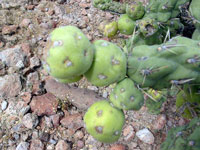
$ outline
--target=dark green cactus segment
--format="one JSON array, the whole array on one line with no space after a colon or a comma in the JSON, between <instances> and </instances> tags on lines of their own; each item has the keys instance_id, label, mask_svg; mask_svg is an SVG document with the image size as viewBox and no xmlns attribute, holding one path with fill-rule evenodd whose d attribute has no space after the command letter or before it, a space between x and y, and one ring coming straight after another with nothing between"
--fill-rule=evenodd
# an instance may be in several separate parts
<instances>
[{"instance_id":1,"label":"dark green cactus segment","mask_svg":"<svg viewBox=\"0 0 200 150\"><path fill-rule=\"evenodd\" d=\"M98 40L94 42L95 52L94 60L92 65L90 69L85 73L85 75L88 80L88 81L97 86L106 86L115 82L117 82L125 78L126 73L127 61L126 57L122 50L116 45L110 42L103 40Z\"/></svg>"},{"instance_id":2,"label":"dark green cactus segment","mask_svg":"<svg viewBox=\"0 0 200 150\"><path fill-rule=\"evenodd\" d=\"M146 8L146 12L145 17L148 17L153 18L160 22L166 22L172 18L173 18L177 17L180 12L180 10L179 10L181 6L190 1L191 0L151 0Z\"/></svg>"},{"instance_id":3,"label":"dark green cactus segment","mask_svg":"<svg viewBox=\"0 0 200 150\"><path fill-rule=\"evenodd\" d=\"M103 100L95 103L91 106L85 114L84 118L84 122L86 126L86 130L96 139L101 142L107 143L111 143L117 141L119 138L121 134L122 129L125 121L125 117L122 111L112 106L108 101L104 100Z\"/></svg>"},{"instance_id":4,"label":"dark green cactus segment","mask_svg":"<svg viewBox=\"0 0 200 150\"><path fill-rule=\"evenodd\" d=\"M127 5L126 9L126 13L131 19L136 20L140 19L144 16L145 12L145 8L141 2L135 2L129 5Z\"/></svg>"},{"instance_id":5,"label":"dark green cactus segment","mask_svg":"<svg viewBox=\"0 0 200 150\"><path fill-rule=\"evenodd\" d=\"M199 59L200 55L200 44L199 46L200 41L197 41L183 37L176 37L165 43L160 45L148 46L143 45L141 46L134 47L132 52L129 54L128 61L128 76L135 82L143 87L151 87L155 89L160 89L169 87L173 84L178 85L188 83L200 83L200 69L199 67L200 63ZM145 57L147 59L141 59Z\"/></svg>"},{"instance_id":6,"label":"dark green cactus segment","mask_svg":"<svg viewBox=\"0 0 200 150\"><path fill-rule=\"evenodd\" d=\"M191 119L191 118L198 117L200 116L200 101L199 97L200 91L200 85L185 85L183 90L179 92L176 98L176 102L177 112L180 113L183 117Z\"/></svg>"},{"instance_id":7,"label":"dark green cactus segment","mask_svg":"<svg viewBox=\"0 0 200 150\"><path fill-rule=\"evenodd\" d=\"M135 20L134 22L131 18L129 18L127 14L122 14L124 15L121 15L118 21L118 28L120 32L121 33L127 35L131 35L133 33L134 29L136 26Z\"/></svg>"},{"instance_id":8,"label":"dark green cactus segment","mask_svg":"<svg viewBox=\"0 0 200 150\"><path fill-rule=\"evenodd\" d=\"M93 3L94 7L99 8L99 9L113 12L120 13L122 14L126 12L126 4L117 2L110 0L93 0Z\"/></svg>"},{"instance_id":9,"label":"dark green cactus segment","mask_svg":"<svg viewBox=\"0 0 200 150\"><path fill-rule=\"evenodd\" d=\"M184 126L176 127L169 130L166 140L162 143L161 148L161 150L195 150L199 150L200 148L200 133L200 120L199 118L195 118L191 120L190 123Z\"/></svg>"},{"instance_id":10,"label":"dark green cactus segment","mask_svg":"<svg viewBox=\"0 0 200 150\"><path fill-rule=\"evenodd\" d=\"M133 81L131 79L127 78L125 78L125 79L119 82L113 90L110 95L110 100L113 104L116 107L120 109L129 110L138 110L143 106L144 100L142 92L138 90L135 86Z\"/></svg>"}]
</instances>

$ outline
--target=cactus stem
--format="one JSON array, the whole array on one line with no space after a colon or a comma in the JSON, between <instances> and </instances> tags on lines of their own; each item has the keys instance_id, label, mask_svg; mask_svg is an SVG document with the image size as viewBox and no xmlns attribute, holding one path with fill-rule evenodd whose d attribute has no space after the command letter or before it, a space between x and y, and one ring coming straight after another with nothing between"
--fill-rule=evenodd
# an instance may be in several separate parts
<instances>
[{"instance_id":1,"label":"cactus stem","mask_svg":"<svg viewBox=\"0 0 200 150\"><path fill-rule=\"evenodd\" d=\"M107 76L100 74L99 73L98 78L101 80L103 80L107 78Z\"/></svg>"}]
</instances>

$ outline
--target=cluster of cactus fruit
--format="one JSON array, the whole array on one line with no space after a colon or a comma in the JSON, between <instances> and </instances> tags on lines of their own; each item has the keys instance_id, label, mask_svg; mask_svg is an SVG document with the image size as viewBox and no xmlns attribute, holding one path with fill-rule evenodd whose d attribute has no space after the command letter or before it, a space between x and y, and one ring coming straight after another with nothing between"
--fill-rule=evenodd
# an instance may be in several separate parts
<instances>
[{"instance_id":1,"label":"cluster of cactus fruit","mask_svg":"<svg viewBox=\"0 0 200 150\"><path fill-rule=\"evenodd\" d=\"M129 39L124 51L115 44L104 40L97 40L91 43L81 30L73 26L66 26L57 28L50 34L47 45L44 57L44 67L50 75L60 82L65 83L78 82L83 76L95 86L107 86L116 82L116 85L110 94L109 99L96 102L89 108L84 117L84 120L87 130L93 137L102 142L108 143L118 141L125 121L123 110L139 110L144 104L143 88L151 88L159 90L173 86L179 86L197 84L189 93L187 88L176 98L185 100L177 100L177 108L182 108L182 106L188 103L195 106L192 110L195 114L199 115L199 99L193 97L200 97L194 93L199 94L200 74L200 41L191 39L185 37L177 36L175 30L183 27L179 19L173 18L179 14L178 7L190 1L186 0L151 0L149 6L145 9L140 2L136 2L135 5L119 5L111 0L94 0L93 5L104 10L111 10L114 8L120 9L120 13L127 12L119 19L118 23L114 22L101 27L105 30L105 35L110 36L114 35L117 30L112 28L116 25L122 34L132 34L135 27L137 27L138 33ZM173 29L174 37L167 42L159 41L159 36L168 32L165 28L161 28L161 24ZM154 100L160 101L159 105L151 103L148 104L159 109L164 100L160 93L154 94L154 90L148 91ZM190 10L197 30L199 26L200 15L194 6L190 6ZM192 116L190 111L187 106L183 111L186 115ZM195 141L196 137L191 134L191 138ZM176 137L178 142L183 139ZM152 45L156 43L162 43L158 45ZM194 3L199 0L193 0Z\"/></svg>"}]
</instances>

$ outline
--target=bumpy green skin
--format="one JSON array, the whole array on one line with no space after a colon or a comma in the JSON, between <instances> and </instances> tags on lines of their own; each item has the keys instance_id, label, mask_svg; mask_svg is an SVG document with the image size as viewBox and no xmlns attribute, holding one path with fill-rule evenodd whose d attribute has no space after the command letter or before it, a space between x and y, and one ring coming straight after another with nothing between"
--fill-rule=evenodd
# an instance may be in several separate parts
<instances>
[{"instance_id":1,"label":"bumpy green skin","mask_svg":"<svg viewBox=\"0 0 200 150\"><path fill-rule=\"evenodd\" d=\"M196 116L200 117L200 92L199 94L200 86L198 85L193 86L187 85L185 85L183 90L178 93L176 98L176 102L177 112L181 113L182 116L186 118L191 119ZM182 111L181 109L182 107ZM180 112L181 111L183 112Z\"/></svg>"},{"instance_id":2,"label":"bumpy green skin","mask_svg":"<svg viewBox=\"0 0 200 150\"><path fill-rule=\"evenodd\" d=\"M83 76L75 76L77 77L70 78L60 79L56 79L58 82L63 83L71 83L79 81L82 77Z\"/></svg>"},{"instance_id":3,"label":"bumpy green skin","mask_svg":"<svg viewBox=\"0 0 200 150\"><path fill-rule=\"evenodd\" d=\"M133 4L127 5L126 9L126 13L131 19L136 20L140 19L144 16L145 12L145 8L141 2L134 2Z\"/></svg>"},{"instance_id":4,"label":"bumpy green skin","mask_svg":"<svg viewBox=\"0 0 200 150\"><path fill-rule=\"evenodd\" d=\"M91 106L85 114L84 119L84 124L85 122L87 132L88 132L96 139L101 142L107 143L111 143L117 141L119 138L121 134L122 129L125 121L125 117L122 111L112 106L108 101L104 100L103 100L95 103Z\"/></svg>"},{"instance_id":5,"label":"bumpy green skin","mask_svg":"<svg viewBox=\"0 0 200 150\"><path fill-rule=\"evenodd\" d=\"M196 29L193 34L192 37L192 39L196 40L200 40L200 29Z\"/></svg>"},{"instance_id":6,"label":"bumpy green skin","mask_svg":"<svg viewBox=\"0 0 200 150\"><path fill-rule=\"evenodd\" d=\"M200 128L200 120L199 118L195 118L191 120L190 123L184 126L176 127L169 130L167 137L163 144L161 146L161 150L199 150L200 148Z\"/></svg>"},{"instance_id":7,"label":"bumpy green skin","mask_svg":"<svg viewBox=\"0 0 200 150\"><path fill-rule=\"evenodd\" d=\"M105 25L104 30L104 36L108 37L109 38L114 37L117 33L118 29L118 25L117 22L113 21L114 22L111 22Z\"/></svg>"},{"instance_id":8,"label":"bumpy green skin","mask_svg":"<svg viewBox=\"0 0 200 150\"><path fill-rule=\"evenodd\" d=\"M145 17L148 17L153 18L160 22L167 22L170 18L174 18L180 13L179 8L182 5L190 1L191 0L150 0L150 1L149 5L146 8L146 12Z\"/></svg>"},{"instance_id":9,"label":"bumpy green skin","mask_svg":"<svg viewBox=\"0 0 200 150\"><path fill-rule=\"evenodd\" d=\"M127 35L131 35L133 32L136 25L135 21L134 21L130 18L129 17L127 14L122 14L124 15L121 15L118 21L118 28L120 32L121 33Z\"/></svg>"},{"instance_id":10,"label":"bumpy green skin","mask_svg":"<svg viewBox=\"0 0 200 150\"><path fill-rule=\"evenodd\" d=\"M200 5L199 0L192 0L192 1L189 7L190 15L192 16L193 20L194 23L196 27L200 29L200 14L199 9Z\"/></svg>"},{"instance_id":11,"label":"bumpy green skin","mask_svg":"<svg viewBox=\"0 0 200 150\"><path fill-rule=\"evenodd\" d=\"M120 13L122 14L126 12L126 4L124 4L110 0L93 0L93 3L94 7L98 8L102 10L105 10L113 12Z\"/></svg>"},{"instance_id":12,"label":"bumpy green skin","mask_svg":"<svg viewBox=\"0 0 200 150\"><path fill-rule=\"evenodd\" d=\"M47 71L48 71L50 75L59 80L69 80L69 82L74 81L74 79L78 80L77 76L80 76L86 72L90 67L92 63L94 54L93 46L85 35L77 28L73 26L63 26L65 27L60 27L55 29L50 35L49 42L48 40L48 45L46 48L46 53L44 57L46 63L45 67Z\"/></svg>"},{"instance_id":13,"label":"bumpy green skin","mask_svg":"<svg viewBox=\"0 0 200 150\"><path fill-rule=\"evenodd\" d=\"M134 47L129 54L128 61L128 75L132 80L138 84L143 87L150 87L154 89L160 89L169 87L175 84L193 83L197 84L200 83L200 67L199 69L200 61L200 41L197 41L183 37L178 36L172 39L166 43L159 45L149 46L145 45Z\"/></svg>"},{"instance_id":14,"label":"bumpy green skin","mask_svg":"<svg viewBox=\"0 0 200 150\"><path fill-rule=\"evenodd\" d=\"M117 84L115 88L113 90L110 95L110 100L113 104L116 107L120 109L129 110L138 110L143 106L144 102L143 94L135 87L134 83L131 79L127 78L125 78L125 79L118 83Z\"/></svg>"},{"instance_id":15,"label":"bumpy green skin","mask_svg":"<svg viewBox=\"0 0 200 150\"><path fill-rule=\"evenodd\" d=\"M125 55L121 49L116 45L110 42L103 40L98 40L93 43L95 48L95 54L93 63L91 67L85 74L85 75L89 82L90 82L94 85L99 86L106 86L119 81L125 78L127 65L127 60Z\"/></svg>"},{"instance_id":16,"label":"bumpy green skin","mask_svg":"<svg viewBox=\"0 0 200 150\"><path fill-rule=\"evenodd\" d=\"M159 29L158 22L151 18L143 18L143 19L138 21L137 24L137 25L139 29L138 29L141 34L145 37L147 37L151 36L157 32L158 32Z\"/></svg>"}]
</instances>

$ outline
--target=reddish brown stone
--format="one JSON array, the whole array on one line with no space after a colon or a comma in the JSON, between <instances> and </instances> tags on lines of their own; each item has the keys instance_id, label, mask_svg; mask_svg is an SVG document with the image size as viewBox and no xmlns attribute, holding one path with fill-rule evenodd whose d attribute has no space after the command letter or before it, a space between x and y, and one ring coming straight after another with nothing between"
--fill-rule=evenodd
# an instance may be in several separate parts
<instances>
[{"instance_id":1,"label":"reddish brown stone","mask_svg":"<svg viewBox=\"0 0 200 150\"><path fill-rule=\"evenodd\" d=\"M22 51L28 56L32 55L31 54L31 48L29 43L22 43L21 46Z\"/></svg>"},{"instance_id":2,"label":"reddish brown stone","mask_svg":"<svg viewBox=\"0 0 200 150\"><path fill-rule=\"evenodd\" d=\"M166 116L164 115L159 115L155 121L153 125L153 129L158 130L159 130L163 129L166 123Z\"/></svg>"},{"instance_id":3,"label":"reddish brown stone","mask_svg":"<svg viewBox=\"0 0 200 150\"><path fill-rule=\"evenodd\" d=\"M11 34L16 33L18 26L16 25L12 25L8 26L4 26L2 30L2 34Z\"/></svg>"},{"instance_id":4,"label":"reddish brown stone","mask_svg":"<svg viewBox=\"0 0 200 150\"><path fill-rule=\"evenodd\" d=\"M25 93L22 93L21 97L23 101L27 104L31 101L31 93L27 92L23 92Z\"/></svg>"},{"instance_id":5,"label":"reddish brown stone","mask_svg":"<svg viewBox=\"0 0 200 150\"><path fill-rule=\"evenodd\" d=\"M82 119L82 115L78 113L77 114L73 114L65 117L60 121L62 125L63 126L69 129L72 129L75 134L76 130L81 129L79 128L83 127L84 124Z\"/></svg>"},{"instance_id":6,"label":"reddish brown stone","mask_svg":"<svg viewBox=\"0 0 200 150\"><path fill-rule=\"evenodd\" d=\"M125 150L127 148L125 146L121 144L116 144L118 145L112 145L110 148L110 150Z\"/></svg>"},{"instance_id":7,"label":"reddish brown stone","mask_svg":"<svg viewBox=\"0 0 200 150\"><path fill-rule=\"evenodd\" d=\"M31 110L39 116L46 115L51 115L56 114L58 104L58 100L57 99L53 94L49 93L45 94L41 96L37 96L33 97L33 98L30 105L31 106Z\"/></svg>"},{"instance_id":8,"label":"reddish brown stone","mask_svg":"<svg viewBox=\"0 0 200 150\"><path fill-rule=\"evenodd\" d=\"M40 140L36 139L35 139L31 141L30 150L44 150L44 145Z\"/></svg>"},{"instance_id":9,"label":"reddish brown stone","mask_svg":"<svg viewBox=\"0 0 200 150\"><path fill-rule=\"evenodd\" d=\"M70 148L69 144L67 144L64 140L60 140L59 142L58 140L57 146L56 144L55 150L70 150Z\"/></svg>"},{"instance_id":10,"label":"reddish brown stone","mask_svg":"<svg viewBox=\"0 0 200 150\"><path fill-rule=\"evenodd\" d=\"M60 115L59 114L55 114L55 115L50 116L51 119L54 127L58 127L60 124Z\"/></svg>"}]
</instances>

